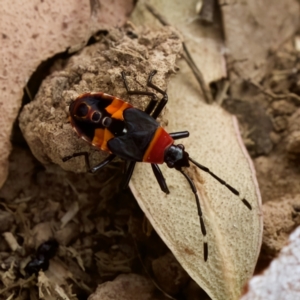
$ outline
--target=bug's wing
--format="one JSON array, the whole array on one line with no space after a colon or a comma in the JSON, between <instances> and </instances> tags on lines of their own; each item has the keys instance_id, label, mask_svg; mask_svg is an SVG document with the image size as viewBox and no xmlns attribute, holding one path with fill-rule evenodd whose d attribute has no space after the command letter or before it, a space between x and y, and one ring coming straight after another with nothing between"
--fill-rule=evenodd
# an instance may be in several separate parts
<instances>
[{"instance_id":1,"label":"bug's wing","mask_svg":"<svg viewBox=\"0 0 300 300\"><path fill-rule=\"evenodd\" d=\"M138 161L142 161L144 154L156 131L159 125L156 121L147 114L140 110L134 108L130 108L125 110L123 114L127 129L127 132L124 136L116 137L108 141L108 146L111 152L126 160Z\"/></svg>"},{"instance_id":2,"label":"bug's wing","mask_svg":"<svg viewBox=\"0 0 300 300\"><path fill-rule=\"evenodd\" d=\"M194 181L199 194L207 233L208 250L209 255L206 263L203 258L203 237L201 233L195 200L194 196L187 182L180 173L163 165L161 169L166 180L170 191L169 195L164 194L160 189L150 167L146 164L137 164L130 186L140 206L155 229L191 277L209 294L212 299L239 299L243 286L252 275L260 249L262 234L261 200L252 163L245 149L239 136L235 119L219 107L215 105L207 105L202 103L196 90L190 88L182 83L179 75L169 85L169 100L167 117L169 122L168 132L184 130L190 131L190 137L182 141L185 145L186 149L195 160L208 167L216 174L240 191L241 195L250 202L252 207L251 211L242 203L240 199L210 176L193 166L185 170Z\"/></svg>"}]
</instances>

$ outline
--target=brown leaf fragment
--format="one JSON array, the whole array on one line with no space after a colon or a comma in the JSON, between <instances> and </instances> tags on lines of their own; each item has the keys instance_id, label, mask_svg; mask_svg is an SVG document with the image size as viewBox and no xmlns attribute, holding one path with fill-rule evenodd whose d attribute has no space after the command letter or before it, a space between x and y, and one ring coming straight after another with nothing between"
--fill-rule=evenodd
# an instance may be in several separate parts
<instances>
[{"instance_id":1,"label":"brown leaf fragment","mask_svg":"<svg viewBox=\"0 0 300 300\"><path fill-rule=\"evenodd\" d=\"M228 97L223 103L222 107L223 107L232 114L236 115L239 121L240 128L242 129L243 135L243 140L246 145L249 152L252 157L263 155L266 155L272 151L273 145L270 137L270 133L272 132L273 128L270 116L265 112L265 108L260 104L260 99L255 99L252 97L250 101L246 101L232 98Z\"/></svg>"},{"instance_id":2,"label":"brown leaf fragment","mask_svg":"<svg viewBox=\"0 0 300 300\"><path fill-rule=\"evenodd\" d=\"M130 274L124 275L124 274L119 276L113 281L108 281L98 286L97 290L87 299L90 300L144 300L154 300L159 299L154 295L155 287L151 281L139 275L135 274Z\"/></svg>"},{"instance_id":3,"label":"brown leaf fragment","mask_svg":"<svg viewBox=\"0 0 300 300\"><path fill-rule=\"evenodd\" d=\"M0 210L0 233L1 233L10 229L11 228L14 221L14 218L12 214L6 211L2 210Z\"/></svg>"},{"instance_id":4,"label":"brown leaf fragment","mask_svg":"<svg viewBox=\"0 0 300 300\"><path fill-rule=\"evenodd\" d=\"M280 101L273 102L271 106L273 111L273 115L290 115L294 113L296 109L294 104L284 100L278 100Z\"/></svg>"},{"instance_id":5,"label":"brown leaf fragment","mask_svg":"<svg viewBox=\"0 0 300 300\"><path fill-rule=\"evenodd\" d=\"M80 233L80 229L78 225L72 222L70 222L63 228L55 232L54 236L60 245L64 245L65 246L69 244L70 242L78 237Z\"/></svg>"},{"instance_id":6,"label":"brown leaf fragment","mask_svg":"<svg viewBox=\"0 0 300 300\"><path fill-rule=\"evenodd\" d=\"M160 288L165 292L170 295L176 295L186 284L189 278L189 277L185 271L175 258L171 252L167 253L167 254L152 261L152 267L155 278Z\"/></svg>"},{"instance_id":7,"label":"brown leaf fragment","mask_svg":"<svg viewBox=\"0 0 300 300\"><path fill-rule=\"evenodd\" d=\"M298 108L290 118L289 120L288 133L286 146L286 150L291 154L294 154L298 156L300 155L300 109Z\"/></svg>"},{"instance_id":8,"label":"brown leaf fragment","mask_svg":"<svg viewBox=\"0 0 300 300\"><path fill-rule=\"evenodd\" d=\"M1 280L4 285L4 286L9 287L13 284L16 278L16 276L14 272L15 263L16 262L12 261L9 268L6 272L1 273Z\"/></svg>"},{"instance_id":9,"label":"brown leaf fragment","mask_svg":"<svg viewBox=\"0 0 300 300\"><path fill-rule=\"evenodd\" d=\"M262 79L268 66L268 58L273 58L268 54L272 51L276 51L280 45L288 39L297 29L299 25L299 5L298 1L292 0L282 0L278 1L260 0L245 1L227 0L226 1L220 0L219 3L222 13L224 31L229 54L234 62L234 66L243 74L243 78L252 79L258 82Z\"/></svg>"},{"instance_id":10,"label":"brown leaf fragment","mask_svg":"<svg viewBox=\"0 0 300 300\"><path fill-rule=\"evenodd\" d=\"M14 235L10 232L5 232L1 235L5 238L5 240L8 244L12 251L16 251L20 249L21 249L21 247L18 243Z\"/></svg>"},{"instance_id":11,"label":"brown leaf fragment","mask_svg":"<svg viewBox=\"0 0 300 300\"><path fill-rule=\"evenodd\" d=\"M31 245L36 249L43 243L47 241L52 238L53 238L53 232L52 227L50 222L41 222L34 226L31 232L31 236L30 236L28 241L28 245Z\"/></svg>"},{"instance_id":12,"label":"brown leaf fragment","mask_svg":"<svg viewBox=\"0 0 300 300\"><path fill-rule=\"evenodd\" d=\"M62 288L58 283L54 281L50 278L42 271L40 271L39 274L38 279L39 297L40 299L51 300L74 300L78 298L74 295L70 294L68 294L66 287Z\"/></svg>"},{"instance_id":13,"label":"brown leaf fragment","mask_svg":"<svg viewBox=\"0 0 300 300\"><path fill-rule=\"evenodd\" d=\"M95 257L98 270L99 274L100 274L104 277L107 276L111 276L115 275L119 273L130 273L131 271L131 259L130 259L123 254L123 253L119 251L115 253L105 253L104 251L100 251L95 253Z\"/></svg>"}]
</instances>

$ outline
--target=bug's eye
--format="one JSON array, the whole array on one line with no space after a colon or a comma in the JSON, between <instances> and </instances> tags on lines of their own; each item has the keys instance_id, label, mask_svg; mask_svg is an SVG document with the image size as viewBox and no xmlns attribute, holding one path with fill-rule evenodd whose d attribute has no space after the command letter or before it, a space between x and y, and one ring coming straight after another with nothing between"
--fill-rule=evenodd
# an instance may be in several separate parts
<instances>
[{"instance_id":1,"label":"bug's eye","mask_svg":"<svg viewBox=\"0 0 300 300\"><path fill-rule=\"evenodd\" d=\"M101 118L101 114L100 113L96 111L97 112L95 112L92 114L92 118L91 118L93 122L97 123L98 122L99 122Z\"/></svg>"},{"instance_id":2,"label":"bug's eye","mask_svg":"<svg viewBox=\"0 0 300 300\"><path fill-rule=\"evenodd\" d=\"M77 109L76 114L79 117L85 117L88 113L88 108L86 104L85 103L81 103Z\"/></svg>"}]
</instances>

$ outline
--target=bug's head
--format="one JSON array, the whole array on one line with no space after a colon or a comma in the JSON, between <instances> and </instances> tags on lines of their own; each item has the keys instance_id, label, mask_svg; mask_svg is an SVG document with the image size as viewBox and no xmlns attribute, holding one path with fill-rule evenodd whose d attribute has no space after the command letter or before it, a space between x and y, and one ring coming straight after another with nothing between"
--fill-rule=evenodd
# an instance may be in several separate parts
<instances>
[{"instance_id":1,"label":"bug's head","mask_svg":"<svg viewBox=\"0 0 300 300\"><path fill-rule=\"evenodd\" d=\"M95 104L95 102L92 97L89 97L90 94L85 94L80 96L71 103L69 109L71 119L73 119L83 123L98 124L102 121L103 117L103 114L98 108Z\"/></svg>"},{"instance_id":2,"label":"bug's head","mask_svg":"<svg viewBox=\"0 0 300 300\"><path fill-rule=\"evenodd\" d=\"M189 161L189 154L183 149L185 149L183 145L181 144L175 145L173 144L165 151L164 160L168 167L170 168L174 168L178 170L179 170L183 167L188 167L190 166Z\"/></svg>"},{"instance_id":3,"label":"bug's head","mask_svg":"<svg viewBox=\"0 0 300 300\"><path fill-rule=\"evenodd\" d=\"M108 114L105 110L101 105L106 102L101 98L102 94L85 93L76 98L69 106L70 120L72 126L76 133L82 138L88 142L92 143L97 129L103 129L109 126L112 119L108 117Z\"/></svg>"}]
</instances>

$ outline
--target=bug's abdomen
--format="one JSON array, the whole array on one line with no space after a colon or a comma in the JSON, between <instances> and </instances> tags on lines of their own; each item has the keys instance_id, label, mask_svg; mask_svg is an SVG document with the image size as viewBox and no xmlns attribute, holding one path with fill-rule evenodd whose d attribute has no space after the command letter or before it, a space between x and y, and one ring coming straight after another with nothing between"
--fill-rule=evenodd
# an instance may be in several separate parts
<instances>
[{"instance_id":1,"label":"bug's abdomen","mask_svg":"<svg viewBox=\"0 0 300 300\"><path fill-rule=\"evenodd\" d=\"M146 150L143 158L143 162L153 163L160 164L164 163L164 154L166 149L174 143L174 141L170 135L161 127L158 127L149 145Z\"/></svg>"}]
</instances>

